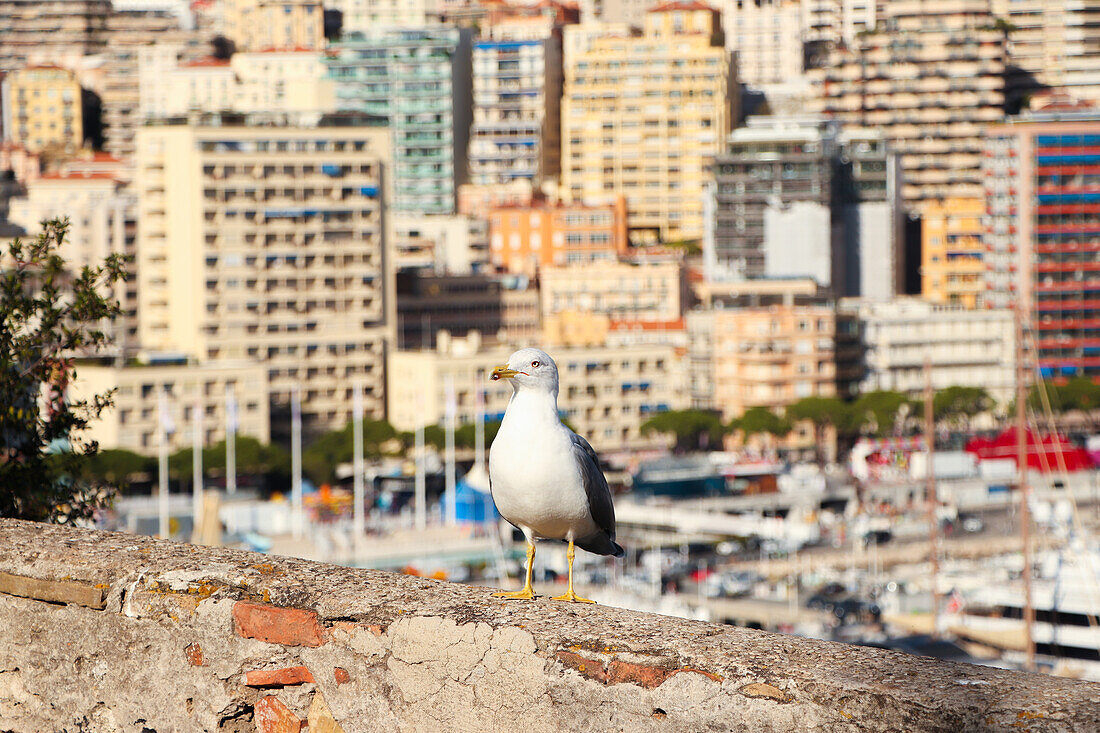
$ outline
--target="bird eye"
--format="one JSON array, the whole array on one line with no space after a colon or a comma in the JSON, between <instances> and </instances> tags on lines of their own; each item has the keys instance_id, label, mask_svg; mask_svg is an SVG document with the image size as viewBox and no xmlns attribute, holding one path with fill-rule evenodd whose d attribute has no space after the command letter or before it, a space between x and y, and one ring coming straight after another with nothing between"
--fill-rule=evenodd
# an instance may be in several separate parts
<instances>
[{"instance_id":1,"label":"bird eye","mask_svg":"<svg viewBox=\"0 0 1100 733\"><path fill-rule=\"evenodd\" d=\"M540 366L540 362L536 360L531 363L532 368L536 368Z\"/></svg>"}]
</instances>

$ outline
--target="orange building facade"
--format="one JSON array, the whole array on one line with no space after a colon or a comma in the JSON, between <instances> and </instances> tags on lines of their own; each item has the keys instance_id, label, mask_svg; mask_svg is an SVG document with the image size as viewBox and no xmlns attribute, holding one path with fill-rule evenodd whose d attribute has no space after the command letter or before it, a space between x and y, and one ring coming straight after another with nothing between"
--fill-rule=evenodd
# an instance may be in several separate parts
<instances>
[{"instance_id":1,"label":"orange building facade","mask_svg":"<svg viewBox=\"0 0 1100 733\"><path fill-rule=\"evenodd\" d=\"M540 267L615 261L627 252L626 203L620 196L612 203L594 206L537 202L527 207L500 207L492 209L489 216L490 260L495 267L517 274L535 275Z\"/></svg>"}]
</instances>

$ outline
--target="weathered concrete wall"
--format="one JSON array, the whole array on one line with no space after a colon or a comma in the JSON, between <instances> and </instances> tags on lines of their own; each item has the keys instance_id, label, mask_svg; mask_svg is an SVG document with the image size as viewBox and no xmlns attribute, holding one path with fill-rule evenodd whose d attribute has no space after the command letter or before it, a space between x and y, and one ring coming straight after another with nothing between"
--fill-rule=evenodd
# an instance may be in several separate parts
<instances>
[{"instance_id":1,"label":"weathered concrete wall","mask_svg":"<svg viewBox=\"0 0 1100 733\"><path fill-rule=\"evenodd\" d=\"M859 731L1100 730L1100 685L924 660L899 654L595 606L494 600L487 589L241 552L158 541L130 535L73 530L0 519L0 731L158 731L298 731L307 719L310 731L673 731Z\"/></svg>"}]
</instances>

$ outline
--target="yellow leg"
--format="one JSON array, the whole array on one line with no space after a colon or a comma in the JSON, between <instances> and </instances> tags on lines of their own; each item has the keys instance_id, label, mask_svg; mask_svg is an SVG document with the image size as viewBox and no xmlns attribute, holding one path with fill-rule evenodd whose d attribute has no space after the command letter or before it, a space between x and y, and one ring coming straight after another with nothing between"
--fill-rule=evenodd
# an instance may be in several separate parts
<instances>
[{"instance_id":1,"label":"yellow leg","mask_svg":"<svg viewBox=\"0 0 1100 733\"><path fill-rule=\"evenodd\" d=\"M567 556L568 562L568 585L566 594L552 598L552 600L586 603L596 603L593 600L582 598L575 593L573 585L573 566L575 554L574 542L571 539L568 544Z\"/></svg>"},{"instance_id":2,"label":"yellow leg","mask_svg":"<svg viewBox=\"0 0 1100 733\"><path fill-rule=\"evenodd\" d=\"M534 598L534 594L532 585L533 573L533 562L535 554L535 545L528 539L527 544L526 579L524 588L520 591L510 592L505 591L494 593L492 597L498 597L508 599L514 599L529 600Z\"/></svg>"}]
</instances>

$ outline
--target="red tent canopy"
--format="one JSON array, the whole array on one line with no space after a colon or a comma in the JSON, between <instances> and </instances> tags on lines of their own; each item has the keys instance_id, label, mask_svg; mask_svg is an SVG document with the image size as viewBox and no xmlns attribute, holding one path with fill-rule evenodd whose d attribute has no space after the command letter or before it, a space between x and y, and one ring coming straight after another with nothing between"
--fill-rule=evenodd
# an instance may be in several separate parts
<instances>
[{"instance_id":1,"label":"red tent canopy","mask_svg":"<svg viewBox=\"0 0 1100 733\"><path fill-rule=\"evenodd\" d=\"M1042 472L1053 472L1061 470L1060 453L1068 471L1079 471L1093 468L1093 462L1089 454L1084 450L1075 446L1063 437L1058 435L1049 435L1039 439L1028 429L1026 435L1026 451L1028 468ZM1015 428L1009 428L993 439L983 438L976 438L967 443L965 450L977 455L980 460L993 459L1017 459L1017 438Z\"/></svg>"}]
</instances>

